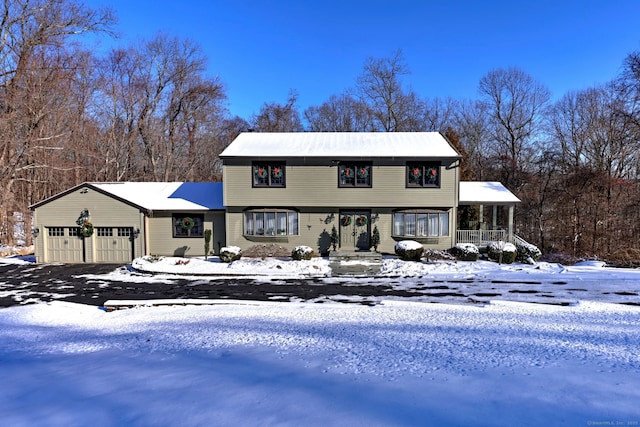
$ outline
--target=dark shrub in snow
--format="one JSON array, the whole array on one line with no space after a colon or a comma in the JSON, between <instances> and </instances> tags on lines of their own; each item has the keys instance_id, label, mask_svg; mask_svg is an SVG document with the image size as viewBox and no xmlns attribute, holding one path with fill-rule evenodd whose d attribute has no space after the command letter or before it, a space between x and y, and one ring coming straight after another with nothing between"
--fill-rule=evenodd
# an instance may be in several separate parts
<instances>
[{"instance_id":1,"label":"dark shrub in snow","mask_svg":"<svg viewBox=\"0 0 640 427\"><path fill-rule=\"evenodd\" d=\"M294 260L309 260L314 256L314 252L311 247L306 246L298 246L293 249L291 256Z\"/></svg>"},{"instance_id":2,"label":"dark shrub in snow","mask_svg":"<svg viewBox=\"0 0 640 427\"><path fill-rule=\"evenodd\" d=\"M420 261L424 250L423 246L418 242L410 240L403 240L395 244L395 252L402 260L407 261Z\"/></svg>"},{"instance_id":3,"label":"dark shrub in snow","mask_svg":"<svg viewBox=\"0 0 640 427\"><path fill-rule=\"evenodd\" d=\"M236 246L230 246L221 248L219 256L220 260L223 262L229 263L240 259L242 255L242 252L240 248Z\"/></svg>"},{"instance_id":4,"label":"dark shrub in snow","mask_svg":"<svg viewBox=\"0 0 640 427\"><path fill-rule=\"evenodd\" d=\"M527 243L523 244L517 244L516 247L517 254L516 257L516 261L520 262L535 263L541 258L542 254L539 248L532 244Z\"/></svg>"},{"instance_id":5,"label":"dark shrub in snow","mask_svg":"<svg viewBox=\"0 0 640 427\"><path fill-rule=\"evenodd\" d=\"M502 241L495 241L489 243L487 247L487 256L490 260L502 263L509 264L513 263L515 260L517 251L515 245Z\"/></svg>"},{"instance_id":6,"label":"dark shrub in snow","mask_svg":"<svg viewBox=\"0 0 640 427\"><path fill-rule=\"evenodd\" d=\"M479 251L477 246L471 243L458 243L454 247L450 249L450 253L454 256L459 260L464 261L477 261L479 257Z\"/></svg>"}]
</instances>

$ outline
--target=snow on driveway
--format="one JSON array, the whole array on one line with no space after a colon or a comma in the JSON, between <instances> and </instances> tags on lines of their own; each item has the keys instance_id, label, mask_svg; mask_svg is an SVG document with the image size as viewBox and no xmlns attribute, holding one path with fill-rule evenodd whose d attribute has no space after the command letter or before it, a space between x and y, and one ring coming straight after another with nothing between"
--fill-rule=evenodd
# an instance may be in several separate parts
<instances>
[{"instance_id":1,"label":"snow on driveway","mask_svg":"<svg viewBox=\"0 0 640 427\"><path fill-rule=\"evenodd\" d=\"M640 394L640 309L631 306L583 302L572 308L498 301L483 307L389 301L377 306L267 302L235 305L142 308L107 313L92 307L59 302L0 309L0 377L4 379L0 396L0 412L6 425L224 425L439 425L522 425L583 425L602 421L638 422Z\"/></svg>"}]
</instances>

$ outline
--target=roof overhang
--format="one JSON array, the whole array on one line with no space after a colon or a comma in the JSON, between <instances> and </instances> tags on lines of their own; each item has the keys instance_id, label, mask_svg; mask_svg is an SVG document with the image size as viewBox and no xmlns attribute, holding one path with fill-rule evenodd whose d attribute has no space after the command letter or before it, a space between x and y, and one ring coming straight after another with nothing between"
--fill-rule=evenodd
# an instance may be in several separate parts
<instances>
[{"instance_id":1,"label":"roof overhang","mask_svg":"<svg viewBox=\"0 0 640 427\"><path fill-rule=\"evenodd\" d=\"M521 202L519 198L517 197L500 182L470 181L462 181L460 184L459 205L513 205Z\"/></svg>"}]
</instances>

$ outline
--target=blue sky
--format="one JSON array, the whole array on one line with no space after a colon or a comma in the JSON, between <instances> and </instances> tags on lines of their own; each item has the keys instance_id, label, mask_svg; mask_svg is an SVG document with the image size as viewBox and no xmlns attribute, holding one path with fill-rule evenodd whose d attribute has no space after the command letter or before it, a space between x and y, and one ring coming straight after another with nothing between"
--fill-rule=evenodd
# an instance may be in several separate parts
<instances>
[{"instance_id":1,"label":"blue sky","mask_svg":"<svg viewBox=\"0 0 640 427\"><path fill-rule=\"evenodd\" d=\"M386 58L400 48L412 73L403 80L419 95L426 98L474 99L478 97L478 81L493 68L519 67L549 88L556 100L567 92L607 82L617 75L627 54L640 49L640 0L604 0L473 1L365 0L282 0L260 1L238 0L189 0L181 2L162 0L86 0L89 6L110 6L120 19L116 29L123 37L114 41L105 41L103 47L128 45L136 40L152 38L159 31L198 42L209 59L208 74L219 77L225 85L231 113L247 119L266 102L285 102L290 90L298 91L300 111L311 105L319 105L332 95L342 93L353 85L368 57Z\"/></svg>"}]
</instances>

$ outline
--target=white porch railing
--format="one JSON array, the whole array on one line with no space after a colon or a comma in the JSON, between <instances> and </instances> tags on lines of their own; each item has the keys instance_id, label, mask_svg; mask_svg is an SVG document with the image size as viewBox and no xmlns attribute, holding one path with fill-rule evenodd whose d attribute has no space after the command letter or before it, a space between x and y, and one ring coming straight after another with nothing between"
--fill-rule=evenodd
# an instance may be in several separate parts
<instances>
[{"instance_id":1,"label":"white porch railing","mask_svg":"<svg viewBox=\"0 0 640 427\"><path fill-rule=\"evenodd\" d=\"M472 243L479 247L483 247L487 246L489 242L496 241L506 241L508 237L506 230L457 230L457 243Z\"/></svg>"}]
</instances>

